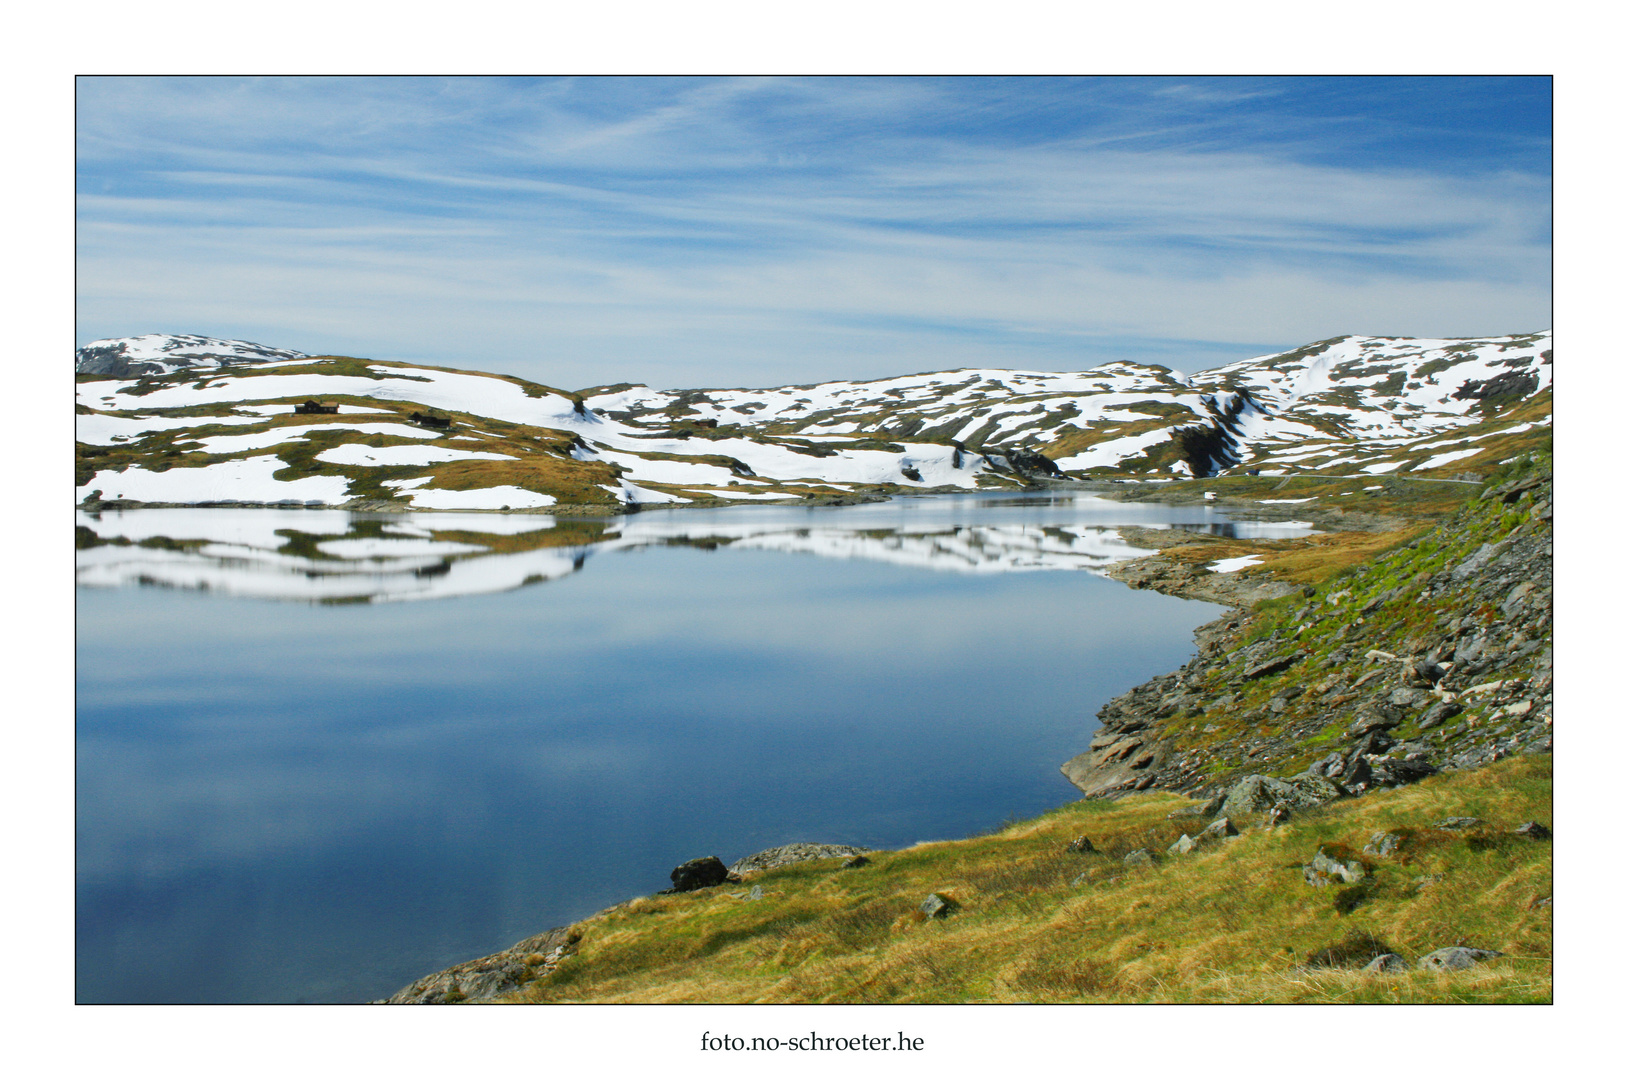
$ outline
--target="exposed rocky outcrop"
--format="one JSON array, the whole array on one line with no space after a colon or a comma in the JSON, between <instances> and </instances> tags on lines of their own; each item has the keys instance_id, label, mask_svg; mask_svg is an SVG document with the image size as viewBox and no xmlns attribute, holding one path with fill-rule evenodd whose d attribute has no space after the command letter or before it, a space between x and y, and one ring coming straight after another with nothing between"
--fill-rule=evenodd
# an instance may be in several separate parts
<instances>
[{"instance_id":1,"label":"exposed rocky outcrop","mask_svg":"<svg viewBox=\"0 0 1628 1080\"><path fill-rule=\"evenodd\" d=\"M456 965L417 980L387 998L372 1003L377 1004L448 1004L490 1001L517 989L525 982L551 972L574 951L581 935L569 927L560 927L523 940L506 950Z\"/></svg>"},{"instance_id":2,"label":"exposed rocky outcrop","mask_svg":"<svg viewBox=\"0 0 1628 1080\"><path fill-rule=\"evenodd\" d=\"M729 873L743 877L799 862L818 859L861 856L875 849L850 845L798 842L768 849L740 859L728 867Z\"/></svg>"},{"instance_id":3,"label":"exposed rocky outcrop","mask_svg":"<svg viewBox=\"0 0 1628 1080\"><path fill-rule=\"evenodd\" d=\"M1553 697L1552 476L1535 466L1493 485L1430 533L1317 587L1300 588L1262 575L1215 574L1179 559L1161 555L1118 565L1111 574L1133 586L1234 605L1235 610L1196 631L1197 655L1180 670L1151 680L1108 702L1098 713L1101 727L1087 749L1061 766L1066 777L1090 798L1163 787L1205 797L1230 793L1248 776L1258 787L1228 813L1294 812L1310 787L1318 800L1411 783L1442 770L1472 768L1511 754L1552 749Z\"/></svg>"}]
</instances>

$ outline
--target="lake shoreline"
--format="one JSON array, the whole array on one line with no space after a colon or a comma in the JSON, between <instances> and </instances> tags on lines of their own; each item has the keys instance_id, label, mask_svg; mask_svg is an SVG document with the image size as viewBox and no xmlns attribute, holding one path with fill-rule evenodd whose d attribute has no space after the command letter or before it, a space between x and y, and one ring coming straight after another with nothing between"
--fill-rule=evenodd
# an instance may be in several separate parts
<instances>
[{"instance_id":1,"label":"lake shoreline","mask_svg":"<svg viewBox=\"0 0 1628 1080\"><path fill-rule=\"evenodd\" d=\"M1227 614L1195 631L1195 654L1180 671L1155 678L1103 705L1100 732L1091 749L1063 764L1063 772L1087 799L1114 799L1154 789L1196 797L1195 814L1209 817L1235 783L1281 770L1305 754L1306 740L1325 725L1294 725L1316 645L1297 644L1323 635L1335 648L1315 668L1334 673L1312 688L1322 709L1354 717L1355 749L1333 752L1292 781L1313 775L1339 799L1408 784L1442 771L1474 770L1512 754L1551 753L1553 712L1552 639L1552 479L1546 470L1490 485L1450 521L1419 529L1406 545L1371 554L1320 587L1286 580L1261 567L1244 574L1215 572L1195 558L1156 553L1109 567L1107 575L1131 587L1228 605ZM551 973L578 947L584 924L637 903L635 898L502 951L424 976L376 1004L496 1001ZM1249 680L1275 697L1244 722L1277 724L1283 735L1260 742L1204 740L1175 732L1184 715L1196 718L1187 731L1228 709ZM1300 596L1307 602L1270 636L1248 635L1252 607ZM1180 538L1184 546L1214 541L1131 527L1133 545ZM1368 670L1349 685L1339 669L1366 645ZM1414 625L1408 616L1434 598L1433 633ZM1468 722L1446 727L1469 706L1476 711ZM1487 619L1489 604L1499 605L1503 619ZM1379 525L1402 521L1374 515ZM1505 716L1517 722L1493 728Z\"/></svg>"}]
</instances>

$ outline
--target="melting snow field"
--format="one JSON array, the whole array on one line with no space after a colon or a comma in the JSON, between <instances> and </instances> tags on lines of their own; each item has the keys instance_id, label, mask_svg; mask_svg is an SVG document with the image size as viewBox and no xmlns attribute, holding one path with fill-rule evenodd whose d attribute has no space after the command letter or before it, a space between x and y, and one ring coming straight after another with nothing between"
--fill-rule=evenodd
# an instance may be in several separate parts
<instances>
[{"instance_id":1,"label":"melting snow field","mask_svg":"<svg viewBox=\"0 0 1628 1080\"><path fill-rule=\"evenodd\" d=\"M1208 569L1217 573L1230 573L1260 564L1263 556L1257 555L1249 555L1220 560L1209 564Z\"/></svg>"},{"instance_id":2,"label":"melting snow field","mask_svg":"<svg viewBox=\"0 0 1628 1080\"><path fill-rule=\"evenodd\" d=\"M349 498L349 481L343 477L313 476L287 481L274 480L273 473L288 467L276 457L268 456L223 462L208 466L155 472L133 465L122 471L99 471L88 483L76 489L76 501L82 501L98 489L104 499L126 499L147 502L206 502L210 501L267 502L296 501L340 504Z\"/></svg>"}]
</instances>

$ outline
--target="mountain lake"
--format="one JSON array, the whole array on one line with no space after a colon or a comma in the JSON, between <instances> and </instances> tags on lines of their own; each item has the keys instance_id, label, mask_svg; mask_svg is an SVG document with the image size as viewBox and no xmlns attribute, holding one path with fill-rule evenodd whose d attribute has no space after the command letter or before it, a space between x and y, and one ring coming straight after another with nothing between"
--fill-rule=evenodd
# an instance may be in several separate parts
<instances>
[{"instance_id":1,"label":"mountain lake","mask_svg":"<svg viewBox=\"0 0 1628 1080\"><path fill-rule=\"evenodd\" d=\"M152 509L79 515L77 566L77 999L81 1002L356 1002L384 997L416 978L668 885L672 866L708 854L728 862L794 840L893 848L987 831L1077 798L1058 767L1089 744L1102 703L1192 655L1191 632L1223 609L1129 588L1100 574L1113 561L1147 553L1124 544L1115 526L1169 527L1247 536L1305 536L1304 523L1235 523L1216 507L1114 502L1089 495L980 493L831 507L754 506L653 510L595 521L514 514L384 514L311 509Z\"/></svg>"}]
</instances>

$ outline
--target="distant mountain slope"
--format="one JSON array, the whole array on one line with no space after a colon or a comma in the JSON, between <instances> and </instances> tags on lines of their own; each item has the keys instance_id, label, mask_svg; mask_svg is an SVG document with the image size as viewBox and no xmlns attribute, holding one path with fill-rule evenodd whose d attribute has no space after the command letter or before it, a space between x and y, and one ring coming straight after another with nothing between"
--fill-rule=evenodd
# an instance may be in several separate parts
<instances>
[{"instance_id":1,"label":"distant mountain slope","mask_svg":"<svg viewBox=\"0 0 1628 1080\"><path fill-rule=\"evenodd\" d=\"M132 337L94 341L75 351L75 373L126 377L145 374L160 374L186 368L219 367L226 364L261 363L304 358L305 354L288 350L274 349L246 341L224 340L191 335L149 334Z\"/></svg>"},{"instance_id":2,"label":"distant mountain slope","mask_svg":"<svg viewBox=\"0 0 1628 1080\"><path fill-rule=\"evenodd\" d=\"M290 503L435 509L525 509L724 500L831 500L913 489L972 489L1060 478L1171 478L1229 471L1446 474L1486 468L1549 439L1553 347L1548 333L1486 339L1436 340L1343 337L1185 377L1162 367L1119 362L1078 373L960 370L876 380L748 390L656 390L624 384L572 393L508 376L343 357L315 357L248 343L182 335L152 335L95 342L78 351L78 498L81 503Z\"/></svg>"}]
</instances>

